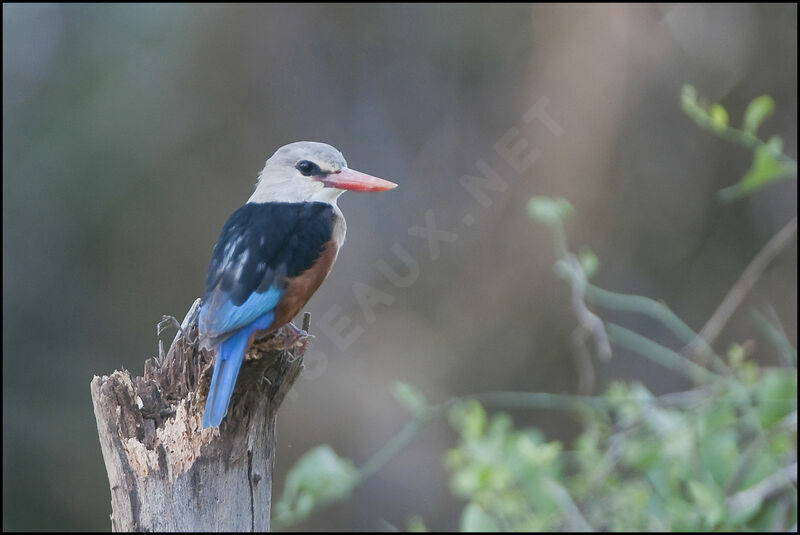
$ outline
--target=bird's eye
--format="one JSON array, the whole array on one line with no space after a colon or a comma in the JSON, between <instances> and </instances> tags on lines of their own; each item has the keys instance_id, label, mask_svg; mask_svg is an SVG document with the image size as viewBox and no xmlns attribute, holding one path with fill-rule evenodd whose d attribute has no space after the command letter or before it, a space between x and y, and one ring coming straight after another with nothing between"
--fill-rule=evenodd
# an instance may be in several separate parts
<instances>
[{"instance_id":1,"label":"bird's eye","mask_svg":"<svg viewBox=\"0 0 800 535\"><path fill-rule=\"evenodd\" d=\"M316 174L320 174L321 172L320 168L314 163L310 161L306 160L302 160L296 164L296 168L305 176L310 176Z\"/></svg>"}]
</instances>

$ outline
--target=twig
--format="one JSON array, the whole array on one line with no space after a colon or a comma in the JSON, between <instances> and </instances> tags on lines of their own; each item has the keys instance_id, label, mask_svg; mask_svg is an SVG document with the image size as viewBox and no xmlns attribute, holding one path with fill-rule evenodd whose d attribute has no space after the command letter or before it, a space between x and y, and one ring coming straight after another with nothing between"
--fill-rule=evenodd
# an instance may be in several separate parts
<instances>
[{"instance_id":1,"label":"twig","mask_svg":"<svg viewBox=\"0 0 800 535\"><path fill-rule=\"evenodd\" d=\"M775 348L786 366L796 366L797 360L797 351L789 341L773 309L770 315L774 318L772 322L763 314L758 310L752 307L750 314L752 320L760 331Z\"/></svg>"},{"instance_id":2,"label":"twig","mask_svg":"<svg viewBox=\"0 0 800 535\"><path fill-rule=\"evenodd\" d=\"M163 332L165 324L169 324L176 325L178 330L165 357L160 359L160 365L168 365L175 353L176 345L181 340L189 345L193 345L197 343L197 338L192 339L188 333L190 327L195 323L200 311L202 300L198 297L192 304L186 314L183 321L179 323L175 317L166 315L162 316L162 320L157 325L157 336Z\"/></svg>"},{"instance_id":3,"label":"twig","mask_svg":"<svg viewBox=\"0 0 800 535\"><path fill-rule=\"evenodd\" d=\"M589 284L586 291L586 297L589 302L603 308L619 311L638 313L652 318L658 321L687 345L699 335L679 317L664 303L644 296L618 293L603 289Z\"/></svg>"},{"instance_id":4,"label":"twig","mask_svg":"<svg viewBox=\"0 0 800 535\"><path fill-rule=\"evenodd\" d=\"M413 440L425 425L429 421L442 411L432 409L433 412L423 417L417 417L408 422L399 433L391 439L360 468L358 476L358 483L362 482L371 476L379 470L393 458Z\"/></svg>"},{"instance_id":5,"label":"twig","mask_svg":"<svg viewBox=\"0 0 800 535\"><path fill-rule=\"evenodd\" d=\"M176 327L179 331L183 332L181 326L180 322L174 316L170 315L162 315L162 318L156 326L157 330L157 336L159 336L171 326Z\"/></svg>"},{"instance_id":6,"label":"twig","mask_svg":"<svg viewBox=\"0 0 800 535\"><path fill-rule=\"evenodd\" d=\"M773 532L780 532L784 531L790 510L791 510L791 500L787 497L785 497L779 501L776 508L776 512L774 518L770 531Z\"/></svg>"},{"instance_id":7,"label":"twig","mask_svg":"<svg viewBox=\"0 0 800 535\"><path fill-rule=\"evenodd\" d=\"M569 531L586 532L593 532L595 531L587 521L565 488L550 477L544 480L544 486L558 505L567 522Z\"/></svg>"},{"instance_id":8,"label":"twig","mask_svg":"<svg viewBox=\"0 0 800 535\"><path fill-rule=\"evenodd\" d=\"M797 408L794 411L783 418L778 424L778 428L790 431L796 432L798 427L798 419Z\"/></svg>"},{"instance_id":9,"label":"twig","mask_svg":"<svg viewBox=\"0 0 800 535\"><path fill-rule=\"evenodd\" d=\"M720 388L720 384L715 384L708 387L699 388L677 392L666 393L657 398L663 405L668 406L673 405L677 406L686 405L696 405L715 396Z\"/></svg>"},{"instance_id":10,"label":"twig","mask_svg":"<svg viewBox=\"0 0 800 535\"><path fill-rule=\"evenodd\" d=\"M710 346L716 339L730 318L766 268L771 262L790 242L797 230L797 217L795 217L767 242L746 268L720 304L696 338L685 350L695 355L695 360L701 365L705 365L709 355L699 347L704 343Z\"/></svg>"},{"instance_id":11,"label":"twig","mask_svg":"<svg viewBox=\"0 0 800 535\"><path fill-rule=\"evenodd\" d=\"M608 439L608 447L601 460L590 474L587 483L589 489L595 488L599 483L604 481L616 466L624 450L625 440L640 427L641 422L623 429L614 430ZM619 427L619 423L616 423L615 428Z\"/></svg>"},{"instance_id":12,"label":"twig","mask_svg":"<svg viewBox=\"0 0 800 535\"><path fill-rule=\"evenodd\" d=\"M580 395L590 395L593 389L595 380L594 368L592 364L591 356L585 344L589 332L580 325L573 330L570 337L573 347L573 355L578 373L578 380L577 393Z\"/></svg>"},{"instance_id":13,"label":"twig","mask_svg":"<svg viewBox=\"0 0 800 535\"><path fill-rule=\"evenodd\" d=\"M796 485L797 481L797 461L792 464L784 467L780 469L753 486L730 497L726 500L729 510L733 512L760 502L769 498L786 486Z\"/></svg>"},{"instance_id":14,"label":"twig","mask_svg":"<svg viewBox=\"0 0 800 535\"><path fill-rule=\"evenodd\" d=\"M381 527L383 532L400 532L400 529L396 526L390 523L386 520L382 518L378 518L378 523Z\"/></svg>"},{"instance_id":15,"label":"twig","mask_svg":"<svg viewBox=\"0 0 800 535\"><path fill-rule=\"evenodd\" d=\"M612 323L607 323L606 328L612 341L630 349L662 366L677 372L696 382L709 383L724 377L718 375L695 363L678 353L635 332Z\"/></svg>"},{"instance_id":16,"label":"twig","mask_svg":"<svg viewBox=\"0 0 800 535\"><path fill-rule=\"evenodd\" d=\"M610 360L612 352L606 332L601 319L587 308L585 301L587 279L578 259L574 254L569 253L562 259L557 262L556 267L558 274L569 280L572 292L572 306L573 312L582 328L592 334L599 356L603 360Z\"/></svg>"}]
</instances>

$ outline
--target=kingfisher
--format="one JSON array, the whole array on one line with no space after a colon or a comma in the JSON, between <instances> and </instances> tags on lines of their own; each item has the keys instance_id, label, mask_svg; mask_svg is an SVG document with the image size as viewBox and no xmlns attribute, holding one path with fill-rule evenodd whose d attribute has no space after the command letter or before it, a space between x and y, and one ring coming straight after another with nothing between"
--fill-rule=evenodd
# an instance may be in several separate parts
<instances>
[{"instance_id":1,"label":"kingfisher","mask_svg":"<svg viewBox=\"0 0 800 535\"><path fill-rule=\"evenodd\" d=\"M255 190L247 202L229 217L213 250L208 269L203 300L199 314L199 334L201 347L217 350L213 372L203 416L203 428L219 426L226 413L246 350L256 337L275 330L291 321L319 287L331 270L345 237L346 222L337 204L338 197L347 190L365 192L386 191L397 187L395 183L350 169L340 151L325 143L302 141L282 146L268 160L259 175Z\"/></svg>"}]
</instances>

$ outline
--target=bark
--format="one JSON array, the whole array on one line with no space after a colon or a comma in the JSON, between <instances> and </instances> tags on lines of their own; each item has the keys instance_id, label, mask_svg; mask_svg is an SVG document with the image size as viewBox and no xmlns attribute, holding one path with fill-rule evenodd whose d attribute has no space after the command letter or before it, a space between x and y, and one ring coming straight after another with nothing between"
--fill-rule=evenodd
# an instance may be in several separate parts
<instances>
[{"instance_id":1,"label":"bark","mask_svg":"<svg viewBox=\"0 0 800 535\"><path fill-rule=\"evenodd\" d=\"M273 465L276 442L275 421L277 409L302 368L302 357L310 335L290 324L254 343L245 356L228 413L219 428L201 430L202 413L212 370L213 353L197 347L198 299L187 315L168 353L145 361L144 377L133 377L125 370L91 380L91 391L100 442L111 489L112 513L111 518L113 531L269 531Z\"/></svg>"}]
</instances>

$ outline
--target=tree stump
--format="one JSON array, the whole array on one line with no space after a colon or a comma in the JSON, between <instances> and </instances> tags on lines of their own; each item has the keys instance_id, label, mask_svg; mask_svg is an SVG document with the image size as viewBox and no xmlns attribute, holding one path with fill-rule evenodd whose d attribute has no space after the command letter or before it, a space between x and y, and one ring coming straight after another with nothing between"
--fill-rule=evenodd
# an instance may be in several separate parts
<instances>
[{"instance_id":1,"label":"tree stump","mask_svg":"<svg viewBox=\"0 0 800 535\"><path fill-rule=\"evenodd\" d=\"M277 409L302 368L302 358L310 335L289 324L257 341L246 353L227 415L219 428L201 429L202 413L211 377L213 353L197 348L198 299L191 308L168 352L145 362L143 377L133 377L125 370L91 380L91 391L100 442L111 489L113 531L269 531L274 454L276 445L275 422Z\"/></svg>"}]
</instances>

